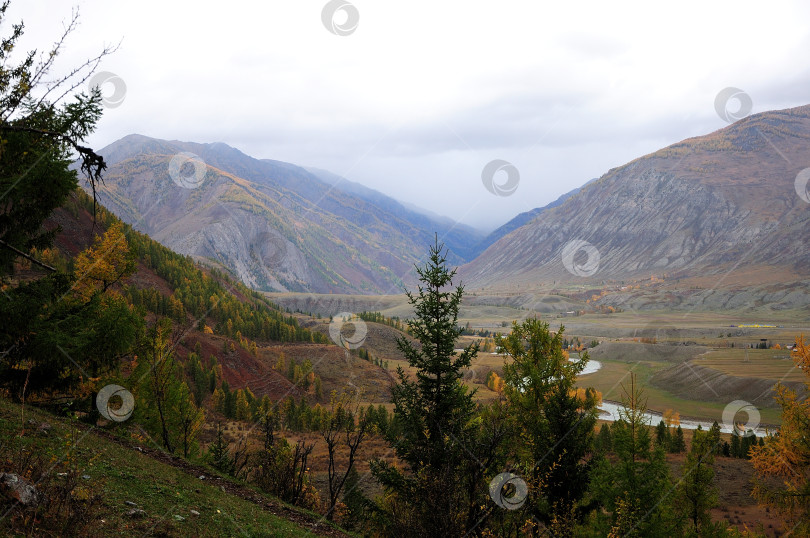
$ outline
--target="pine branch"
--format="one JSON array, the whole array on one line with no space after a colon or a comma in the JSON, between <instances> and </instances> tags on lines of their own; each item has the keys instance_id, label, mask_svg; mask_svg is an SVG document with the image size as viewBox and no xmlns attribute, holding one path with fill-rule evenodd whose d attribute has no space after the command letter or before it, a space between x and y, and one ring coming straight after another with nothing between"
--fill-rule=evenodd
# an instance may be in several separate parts
<instances>
[{"instance_id":1,"label":"pine branch","mask_svg":"<svg viewBox=\"0 0 810 538\"><path fill-rule=\"evenodd\" d=\"M96 153L90 148L79 145L74 139L67 135L57 132L29 127L0 123L0 131L23 132L38 134L55 138L67 143L75 149L79 154L82 162L81 169L87 177L90 183L93 195L93 205L94 225L97 206L97 188L99 183L104 185L102 173L108 167L102 156Z\"/></svg>"},{"instance_id":2,"label":"pine branch","mask_svg":"<svg viewBox=\"0 0 810 538\"><path fill-rule=\"evenodd\" d=\"M39 266L52 272L56 272L56 269L36 259L22 251L2 240L0 240L0 246L4 247L14 252L18 255L23 257L35 264Z\"/></svg>"}]
</instances>

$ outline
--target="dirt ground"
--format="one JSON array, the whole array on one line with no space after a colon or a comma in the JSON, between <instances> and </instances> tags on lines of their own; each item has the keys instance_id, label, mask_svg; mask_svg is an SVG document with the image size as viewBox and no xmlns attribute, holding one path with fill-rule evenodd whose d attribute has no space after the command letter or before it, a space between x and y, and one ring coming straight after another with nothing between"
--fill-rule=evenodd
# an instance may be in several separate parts
<instances>
[{"instance_id":1,"label":"dirt ground","mask_svg":"<svg viewBox=\"0 0 810 538\"><path fill-rule=\"evenodd\" d=\"M782 519L771 510L758 505L755 498L751 496L753 468L750 461L733 458L717 457L714 464L715 477L714 482L719 491L719 506L711 512L714 521L724 521L735 526L740 530L749 530L762 532L769 536L779 536L778 532L782 527ZM682 460L684 456L678 456Z\"/></svg>"}]
</instances>

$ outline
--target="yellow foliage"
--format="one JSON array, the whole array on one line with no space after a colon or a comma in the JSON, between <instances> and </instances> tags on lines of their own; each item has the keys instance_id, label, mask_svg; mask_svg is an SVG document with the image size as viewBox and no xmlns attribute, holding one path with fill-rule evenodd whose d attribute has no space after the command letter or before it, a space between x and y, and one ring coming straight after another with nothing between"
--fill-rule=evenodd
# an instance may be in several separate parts
<instances>
[{"instance_id":1,"label":"yellow foliage","mask_svg":"<svg viewBox=\"0 0 810 538\"><path fill-rule=\"evenodd\" d=\"M238 389L236 397L236 416L237 420L250 420L250 407L245 393L242 389Z\"/></svg>"},{"instance_id":2,"label":"yellow foliage","mask_svg":"<svg viewBox=\"0 0 810 538\"><path fill-rule=\"evenodd\" d=\"M282 351L278 357L276 362L274 366L274 369L278 371L283 373L286 372L286 367L287 369L285 355Z\"/></svg>"},{"instance_id":3,"label":"yellow foliage","mask_svg":"<svg viewBox=\"0 0 810 538\"><path fill-rule=\"evenodd\" d=\"M504 386L504 380L494 371L490 373L487 382L487 387L491 390L495 392L502 393Z\"/></svg>"},{"instance_id":4,"label":"yellow foliage","mask_svg":"<svg viewBox=\"0 0 810 538\"><path fill-rule=\"evenodd\" d=\"M799 367L803 370L808 377L806 384L810 389L810 349L804 341L802 337L801 337L796 340L796 344L793 351L799 355L793 359Z\"/></svg>"},{"instance_id":5,"label":"yellow foliage","mask_svg":"<svg viewBox=\"0 0 810 538\"><path fill-rule=\"evenodd\" d=\"M666 409L663 414L663 419L667 427L680 425L680 417L679 413L671 409Z\"/></svg>"},{"instance_id":6,"label":"yellow foliage","mask_svg":"<svg viewBox=\"0 0 810 538\"><path fill-rule=\"evenodd\" d=\"M576 398L580 402L584 403L587 399L588 395L588 390L590 390L591 394L596 397L597 401L597 405L602 404L602 393L597 390L592 388L588 389L579 387L581 388L577 388L569 390L569 396Z\"/></svg>"},{"instance_id":7,"label":"yellow foliage","mask_svg":"<svg viewBox=\"0 0 810 538\"><path fill-rule=\"evenodd\" d=\"M74 288L80 298L87 300L97 291L105 291L117 282L133 273L136 267L134 258L130 252L128 243L123 228L123 224L119 221L112 224L101 237L96 237L92 246L78 254L75 260L75 273L78 279Z\"/></svg>"},{"instance_id":8,"label":"yellow foliage","mask_svg":"<svg viewBox=\"0 0 810 538\"><path fill-rule=\"evenodd\" d=\"M759 480L756 484L753 493L759 500L777 508L785 518L786 528L794 531L798 535L810 532L810 508L805 500L809 485L808 480L810 473L810 444L807 438L807 425L810 420L810 401L799 397L795 391L779 384L776 399L782 409L782 424L778 435L768 437L765 445L752 448L751 459L754 469L760 477L766 478L771 477L780 479L781 483L780 487L774 487L765 480ZM805 385L810 389L810 349L801 336L796 340L794 362L806 375Z\"/></svg>"},{"instance_id":9,"label":"yellow foliage","mask_svg":"<svg viewBox=\"0 0 810 538\"><path fill-rule=\"evenodd\" d=\"M223 391L221 388L217 388L212 395L211 402L212 407L217 411L221 413L224 412L224 404L225 396Z\"/></svg>"}]
</instances>

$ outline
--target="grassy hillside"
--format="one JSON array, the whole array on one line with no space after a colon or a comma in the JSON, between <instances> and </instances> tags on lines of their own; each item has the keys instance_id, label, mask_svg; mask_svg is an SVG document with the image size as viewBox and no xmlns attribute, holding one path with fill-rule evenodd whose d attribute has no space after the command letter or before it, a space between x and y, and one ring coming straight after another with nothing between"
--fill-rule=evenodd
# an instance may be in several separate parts
<instances>
[{"instance_id":1,"label":"grassy hillside","mask_svg":"<svg viewBox=\"0 0 810 538\"><path fill-rule=\"evenodd\" d=\"M0 472L12 472L28 477L51 502L36 509L22 507L0 497L0 535L22 534L52 536L74 535L93 536L121 535L126 536L287 536L308 534L343 537L343 532L321 520L321 516L296 509L230 478L224 478L209 468L173 458L148 445L132 445L116 437L115 429L95 428L0 398Z\"/></svg>"}]
</instances>

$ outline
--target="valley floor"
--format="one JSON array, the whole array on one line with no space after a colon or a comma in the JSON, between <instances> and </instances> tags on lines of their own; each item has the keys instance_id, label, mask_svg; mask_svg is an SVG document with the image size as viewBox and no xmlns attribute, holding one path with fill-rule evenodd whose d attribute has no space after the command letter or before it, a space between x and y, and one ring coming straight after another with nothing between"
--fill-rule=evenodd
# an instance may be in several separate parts
<instances>
[{"instance_id":1,"label":"valley floor","mask_svg":"<svg viewBox=\"0 0 810 538\"><path fill-rule=\"evenodd\" d=\"M804 376L793 361L788 347L802 334L810 335L810 315L804 311L646 312L586 313L582 315L541 312L511 306L515 297L493 297L471 294L465 297L459 323L478 333L472 336L463 336L457 344L459 348L476 341L484 343L496 333L509 331L512 322L536 316L549 324L553 331L564 325L566 338L583 346L602 366L599 371L582 377L581 386L592 386L601 392L604 400L621 401L623 383L635 372L643 385L650 409L659 413L672 409L685 418L722 422L723 411L734 401L746 401L759 411L758 423L763 427L779 425L780 415L774 398L776 383L781 383L800 393L805 393ZM385 316L405 319L411 315L404 295L386 296L368 296L297 294L272 294L272 299L282 305L323 317L315 323L307 316L300 316L304 325L328 335L329 308L347 312L372 311L376 307ZM398 367L413 373L396 347L396 340L402 333L382 324L368 322L368 335L363 346L382 361L392 380ZM464 378L483 401L499 396L486 386L491 371L501 375L504 357L493 350L480 351ZM367 386L368 393L378 395L368 401L380 403L380 387L378 379ZM754 349L762 343L770 349Z\"/></svg>"}]
</instances>

